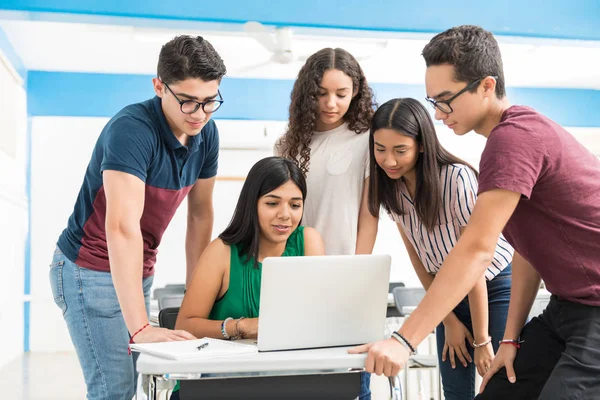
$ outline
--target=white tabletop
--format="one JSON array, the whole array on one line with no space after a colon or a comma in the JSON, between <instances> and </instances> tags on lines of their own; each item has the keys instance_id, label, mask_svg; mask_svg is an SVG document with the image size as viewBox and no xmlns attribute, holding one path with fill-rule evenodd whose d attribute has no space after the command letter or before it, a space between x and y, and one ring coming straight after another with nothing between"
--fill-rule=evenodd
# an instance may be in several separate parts
<instances>
[{"instance_id":1,"label":"white tabletop","mask_svg":"<svg viewBox=\"0 0 600 400\"><path fill-rule=\"evenodd\" d=\"M169 360L140 353L137 363L137 369L138 373L155 375L170 374L209 373L236 373L259 372L283 372L287 371L302 372L340 370L364 368L367 353L355 355L346 353L350 347L337 347L334 348L287 351L265 352L254 354L249 354L232 357L217 357L208 359L180 360Z\"/></svg>"}]
</instances>

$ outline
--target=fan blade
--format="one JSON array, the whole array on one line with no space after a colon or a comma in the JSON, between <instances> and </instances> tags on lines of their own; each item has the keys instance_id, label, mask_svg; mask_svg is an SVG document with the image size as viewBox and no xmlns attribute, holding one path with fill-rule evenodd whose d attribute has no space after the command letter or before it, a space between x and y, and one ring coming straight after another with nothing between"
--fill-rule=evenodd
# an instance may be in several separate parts
<instances>
[{"instance_id":1,"label":"fan blade","mask_svg":"<svg viewBox=\"0 0 600 400\"><path fill-rule=\"evenodd\" d=\"M274 36L267 27L260 23L255 21L251 21L244 24L244 30L249 36L255 40L269 51L274 53L276 49L276 45Z\"/></svg>"},{"instance_id":2,"label":"fan blade","mask_svg":"<svg viewBox=\"0 0 600 400\"><path fill-rule=\"evenodd\" d=\"M244 24L244 31L247 33L259 33L268 32L267 27L260 23L261 22L254 21L250 21Z\"/></svg>"}]
</instances>

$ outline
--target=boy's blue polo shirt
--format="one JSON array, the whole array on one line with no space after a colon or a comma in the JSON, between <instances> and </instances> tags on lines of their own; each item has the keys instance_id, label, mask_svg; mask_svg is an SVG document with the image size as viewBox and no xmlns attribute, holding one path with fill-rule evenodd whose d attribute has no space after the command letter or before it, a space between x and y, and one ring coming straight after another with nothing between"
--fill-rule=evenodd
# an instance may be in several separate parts
<instances>
[{"instance_id":1,"label":"boy's blue polo shirt","mask_svg":"<svg viewBox=\"0 0 600 400\"><path fill-rule=\"evenodd\" d=\"M145 202L140 224L143 240L143 277L153 275L157 251L163 234L180 204L197 180L214 177L217 173L219 144L218 129L211 119L197 136L191 137L187 146L182 145L173 134L163 113L159 96L149 100L125 107L108 122L99 136L72 214L69 219L67 227L59 237L58 246L68 259L82 267L100 271L110 271L105 229L106 203L102 174L103 170L116 170L134 175L145 182Z\"/></svg>"}]
</instances>

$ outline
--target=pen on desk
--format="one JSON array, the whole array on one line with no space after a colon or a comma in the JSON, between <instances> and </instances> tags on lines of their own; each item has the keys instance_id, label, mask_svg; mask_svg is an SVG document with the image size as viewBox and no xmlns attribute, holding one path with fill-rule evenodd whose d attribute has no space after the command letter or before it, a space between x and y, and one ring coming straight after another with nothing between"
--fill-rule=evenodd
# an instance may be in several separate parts
<instances>
[{"instance_id":1,"label":"pen on desk","mask_svg":"<svg viewBox=\"0 0 600 400\"><path fill-rule=\"evenodd\" d=\"M209 345L208 341L207 343L204 343L197 347L198 350L201 350Z\"/></svg>"}]
</instances>

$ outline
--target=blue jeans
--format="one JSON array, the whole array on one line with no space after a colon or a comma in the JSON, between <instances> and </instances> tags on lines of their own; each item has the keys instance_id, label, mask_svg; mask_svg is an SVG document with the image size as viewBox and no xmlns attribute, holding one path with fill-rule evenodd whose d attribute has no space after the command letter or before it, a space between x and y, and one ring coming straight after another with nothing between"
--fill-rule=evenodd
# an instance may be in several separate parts
<instances>
[{"instance_id":1,"label":"blue jeans","mask_svg":"<svg viewBox=\"0 0 600 400\"><path fill-rule=\"evenodd\" d=\"M445 331L442 323L436 329L438 356L445 400L472 400L475 396L475 381L476 367L474 363L467 363L466 369L457 359L456 369L452 369L448 355L445 362L442 362L441 357L445 341ZM492 337L492 343L495 354L498 349L498 341L503 338L509 306L511 286L511 265L508 265L502 272L491 281L487 281L489 320L489 333ZM468 299L465 298L453 311L461 322L472 332L473 331ZM472 359L474 356L474 350L470 344L466 345Z\"/></svg>"},{"instance_id":2,"label":"blue jeans","mask_svg":"<svg viewBox=\"0 0 600 400\"><path fill-rule=\"evenodd\" d=\"M87 400L131 400L135 392L136 375L135 364L137 353L130 355L128 351L129 333L125 324L110 273L95 271L80 267L66 258L57 246L50 269L49 276L55 303L61 310L65 320L81 366L87 387ZM149 309L150 293L153 277L142 279L147 313Z\"/></svg>"},{"instance_id":3,"label":"blue jeans","mask_svg":"<svg viewBox=\"0 0 600 400\"><path fill-rule=\"evenodd\" d=\"M359 400L371 400L371 393L370 386L371 374L366 372L361 372L361 384L359 396Z\"/></svg>"}]
</instances>

